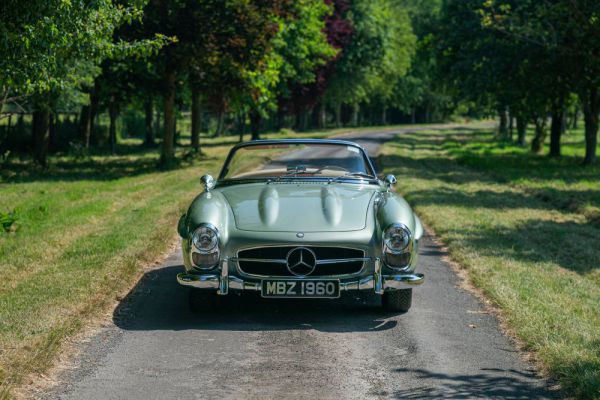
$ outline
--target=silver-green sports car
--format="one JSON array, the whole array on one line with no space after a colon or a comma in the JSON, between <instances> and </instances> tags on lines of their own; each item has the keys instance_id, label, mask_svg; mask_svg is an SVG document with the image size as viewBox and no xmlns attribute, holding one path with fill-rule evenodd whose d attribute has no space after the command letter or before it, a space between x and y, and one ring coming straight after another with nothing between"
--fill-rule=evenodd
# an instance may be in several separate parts
<instances>
[{"instance_id":1,"label":"silver-green sports car","mask_svg":"<svg viewBox=\"0 0 600 400\"><path fill-rule=\"evenodd\" d=\"M264 298L338 298L342 292L351 290L370 291L382 296L382 304L387 310L407 312L412 303L412 286L421 284L425 276L414 272L417 265L419 241L424 233L421 222L404 199L390 188L397 182L392 174L380 180L365 150L356 143L339 140L293 139L289 140L261 140L239 144L231 150L217 180L206 174L201 178L205 191L197 196L179 222L178 231L181 237L185 272L177 274L177 282L190 288L190 305L194 310L202 308L231 291L258 291Z\"/></svg>"}]
</instances>

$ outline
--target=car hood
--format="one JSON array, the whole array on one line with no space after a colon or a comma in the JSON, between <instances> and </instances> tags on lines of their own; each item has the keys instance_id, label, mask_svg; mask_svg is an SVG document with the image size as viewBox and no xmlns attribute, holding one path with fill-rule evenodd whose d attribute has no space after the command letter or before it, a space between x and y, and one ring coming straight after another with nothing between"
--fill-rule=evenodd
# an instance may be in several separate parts
<instances>
[{"instance_id":1,"label":"car hood","mask_svg":"<svg viewBox=\"0 0 600 400\"><path fill-rule=\"evenodd\" d=\"M352 231L365 229L369 205L376 191L373 186L350 184L341 184L284 182L280 183L240 184L227 187L220 190L229 204L234 215L236 227L240 230L282 232L319 232Z\"/></svg>"}]
</instances>

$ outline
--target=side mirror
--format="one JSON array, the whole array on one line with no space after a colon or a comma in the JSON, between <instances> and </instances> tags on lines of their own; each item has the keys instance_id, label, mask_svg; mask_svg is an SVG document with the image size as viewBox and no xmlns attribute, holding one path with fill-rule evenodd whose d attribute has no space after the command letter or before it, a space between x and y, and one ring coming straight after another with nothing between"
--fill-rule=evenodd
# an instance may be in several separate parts
<instances>
[{"instance_id":1,"label":"side mirror","mask_svg":"<svg viewBox=\"0 0 600 400\"><path fill-rule=\"evenodd\" d=\"M185 224L186 214L183 214L180 218L178 224L177 230L180 237L185 238L186 238L188 233L187 232Z\"/></svg>"},{"instance_id":2,"label":"side mirror","mask_svg":"<svg viewBox=\"0 0 600 400\"><path fill-rule=\"evenodd\" d=\"M202 184L207 192L211 190L214 186L215 185L215 181L213 177L210 175L203 175L200 180Z\"/></svg>"},{"instance_id":3,"label":"side mirror","mask_svg":"<svg viewBox=\"0 0 600 400\"><path fill-rule=\"evenodd\" d=\"M397 180L395 176L391 174L390 174L385 177L384 181L387 187L389 188L394 185L396 184Z\"/></svg>"}]
</instances>

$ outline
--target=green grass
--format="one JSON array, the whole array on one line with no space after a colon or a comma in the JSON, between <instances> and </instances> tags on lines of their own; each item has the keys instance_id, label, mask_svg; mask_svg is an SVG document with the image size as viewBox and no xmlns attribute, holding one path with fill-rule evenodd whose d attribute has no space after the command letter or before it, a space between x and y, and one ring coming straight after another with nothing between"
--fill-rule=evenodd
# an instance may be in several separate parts
<instances>
[{"instance_id":1,"label":"green grass","mask_svg":"<svg viewBox=\"0 0 600 400\"><path fill-rule=\"evenodd\" d=\"M0 211L6 214L16 209L17 219L7 233L0 229L0 360L0 398L10 397L12 389L22 383L25 376L46 371L65 339L80 331L89 320L99 315L112 305L117 295L132 286L141 272L140 266L157 258L176 237L176 221L201 188L199 178L204 172L216 175L229 148L238 141L236 136L214 139L202 138L204 157L190 157L182 147L177 156L182 161L177 169L163 171L157 170L158 154L157 149L143 149L140 140L128 139L120 143L117 156L95 155L85 157L51 156L49 170L36 169L27 161L12 159L2 165L0 172ZM264 135L266 137L320 137L331 135L332 131L299 135L293 133Z\"/></svg>"},{"instance_id":2,"label":"green grass","mask_svg":"<svg viewBox=\"0 0 600 400\"><path fill-rule=\"evenodd\" d=\"M403 194L422 218L448 246L451 257L467 270L474 284L500 307L509 327L520 339L527 350L532 350L544 369L552 376L558 378L567 396L579 398L600 398L600 167L582 167L583 143L582 131L577 131L565 136L564 158L557 160L541 155L530 154L528 150L494 140L493 133L467 129L448 131L429 131L400 136L386 145L380 161L388 171L398 176L398 192Z\"/></svg>"}]
</instances>

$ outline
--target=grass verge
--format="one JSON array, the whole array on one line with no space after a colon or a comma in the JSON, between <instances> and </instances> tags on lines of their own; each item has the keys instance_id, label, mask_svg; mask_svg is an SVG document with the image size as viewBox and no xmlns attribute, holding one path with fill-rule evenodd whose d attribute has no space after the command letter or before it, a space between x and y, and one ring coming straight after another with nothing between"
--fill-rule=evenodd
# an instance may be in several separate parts
<instances>
[{"instance_id":1,"label":"grass verge","mask_svg":"<svg viewBox=\"0 0 600 400\"><path fill-rule=\"evenodd\" d=\"M600 165L585 167L580 165L583 152L581 130L565 135L562 160L530 154L528 150L494 140L492 132L462 129L449 131L429 131L403 135L385 145L380 161L388 172L398 176L398 191L404 195L421 217L449 247L451 257L467 270L474 284L500 307L508 325L519 338L527 349L533 351L545 370L558 379L567 396L586 399L600 398L600 201Z\"/></svg>"}]
</instances>

